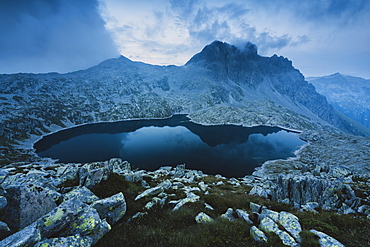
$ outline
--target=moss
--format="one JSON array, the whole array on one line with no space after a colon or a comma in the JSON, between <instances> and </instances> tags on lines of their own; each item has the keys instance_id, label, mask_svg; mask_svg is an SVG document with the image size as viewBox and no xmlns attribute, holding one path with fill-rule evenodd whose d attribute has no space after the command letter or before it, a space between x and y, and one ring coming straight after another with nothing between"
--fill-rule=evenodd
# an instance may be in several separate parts
<instances>
[{"instance_id":1,"label":"moss","mask_svg":"<svg viewBox=\"0 0 370 247\"><path fill-rule=\"evenodd\" d=\"M313 233L308 230L303 230L300 234L302 240L301 243L301 247L319 247L321 246L318 240L320 239Z\"/></svg>"}]
</instances>

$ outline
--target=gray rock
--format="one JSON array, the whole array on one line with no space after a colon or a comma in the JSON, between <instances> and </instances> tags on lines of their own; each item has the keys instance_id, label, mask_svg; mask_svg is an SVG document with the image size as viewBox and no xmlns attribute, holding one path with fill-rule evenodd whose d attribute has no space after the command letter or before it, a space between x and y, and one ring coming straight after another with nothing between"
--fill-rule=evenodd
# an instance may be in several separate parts
<instances>
[{"instance_id":1,"label":"gray rock","mask_svg":"<svg viewBox=\"0 0 370 247\"><path fill-rule=\"evenodd\" d=\"M255 226L252 226L250 229L250 234L255 241L259 242L263 242L267 243L268 241L268 239L263 231L262 231Z\"/></svg>"},{"instance_id":2,"label":"gray rock","mask_svg":"<svg viewBox=\"0 0 370 247\"><path fill-rule=\"evenodd\" d=\"M238 217L244 220L249 224L253 224L253 221L250 220L249 215L246 211L240 209L236 209L236 214L237 212Z\"/></svg>"},{"instance_id":3,"label":"gray rock","mask_svg":"<svg viewBox=\"0 0 370 247\"><path fill-rule=\"evenodd\" d=\"M203 212L201 212L195 217L195 221L198 223L208 223L213 222L213 219L209 216Z\"/></svg>"},{"instance_id":4,"label":"gray rock","mask_svg":"<svg viewBox=\"0 0 370 247\"><path fill-rule=\"evenodd\" d=\"M0 246L7 246L11 247L20 246L32 246L36 243L40 241L42 237L40 231L37 227L37 222L34 222L34 223L15 233L0 241Z\"/></svg>"},{"instance_id":5,"label":"gray rock","mask_svg":"<svg viewBox=\"0 0 370 247\"><path fill-rule=\"evenodd\" d=\"M61 166L57 168L57 172L53 181L52 180L54 186L59 186L67 183L70 184L78 184L79 180L79 167L75 165L70 164L68 165Z\"/></svg>"},{"instance_id":6,"label":"gray rock","mask_svg":"<svg viewBox=\"0 0 370 247\"><path fill-rule=\"evenodd\" d=\"M173 172L173 176L174 178L179 177L183 177L185 174L185 164L181 164L183 165L177 165Z\"/></svg>"},{"instance_id":7,"label":"gray rock","mask_svg":"<svg viewBox=\"0 0 370 247\"><path fill-rule=\"evenodd\" d=\"M8 226L5 222L0 221L0 239L4 239L5 237L9 236L11 232Z\"/></svg>"},{"instance_id":8,"label":"gray rock","mask_svg":"<svg viewBox=\"0 0 370 247\"><path fill-rule=\"evenodd\" d=\"M102 219L106 219L109 224L113 224L119 220L125 215L126 211L126 202L123 194L121 192L117 194L110 197L93 202L91 205L92 208L96 209Z\"/></svg>"},{"instance_id":9,"label":"gray rock","mask_svg":"<svg viewBox=\"0 0 370 247\"><path fill-rule=\"evenodd\" d=\"M306 204L302 205L301 206L301 211L309 211L317 213L317 211L315 209L319 207L319 204L316 202L307 202Z\"/></svg>"},{"instance_id":10,"label":"gray rock","mask_svg":"<svg viewBox=\"0 0 370 247\"><path fill-rule=\"evenodd\" d=\"M79 199L81 202L90 204L94 202L95 201L99 200L99 197L98 197L92 192L87 188L84 186L78 186L78 187L67 193L63 195L63 201L65 201L75 198Z\"/></svg>"},{"instance_id":11,"label":"gray rock","mask_svg":"<svg viewBox=\"0 0 370 247\"><path fill-rule=\"evenodd\" d=\"M7 212L3 219L13 231L17 230L22 229L35 221L40 217L48 213L58 205L55 202L58 197L59 193L50 190L30 183L22 185L17 185L7 188L7 206L3 209Z\"/></svg>"},{"instance_id":12,"label":"gray rock","mask_svg":"<svg viewBox=\"0 0 370 247\"><path fill-rule=\"evenodd\" d=\"M175 204L176 204L174 208L173 207L173 211L175 211L179 209L184 205L187 203L191 202L195 202L199 200L200 198L201 197L191 192L185 192L187 196L186 198L175 201L170 201L170 203Z\"/></svg>"},{"instance_id":13,"label":"gray rock","mask_svg":"<svg viewBox=\"0 0 370 247\"><path fill-rule=\"evenodd\" d=\"M337 166L331 166L329 170L329 176L337 178L341 178L346 177L352 174L352 172L348 167L341 165Z\"/></svg>"},{"instance_id":14,"label":"gray rock","mask_svg":"<svg viewBox=\"0 0 370 247\"><path fill-rule=\"evenodd\" d=\"M278 221L290 235L293 236L296 241L300 242L300 234L302 230L302 228L299 222L299 221L298 217L290 213L282 211L282 212L279 213Z\"/></svg>"},{"instance_id":15,"label":"gray rock","mask_svg":"<svg viewBox=\"0 0 370 247\"><path fill-rule=\"evenodd\" d=\"M279 213L272 210L270 210L266 208L262 208L261 213L259 215L259 220L261 221L263 218L268 217L273 220L273 221L277 223L279 219Z\"/></svg>"},{"instance_id":16,"label":"gray rock","mask_svg":"<svg viewBox=\"0 0 370 247\"><path fill-rule=\"evenodd\" d=\"M33 247L43 247L47 246L64 247L89 247L93 245L93 239L87 236L81 236L78 234L71 236L48 239L39 242Z\"/></svg>"},{"instance_id":17,"label":"gray rock","mask_svg":"<svg viewBox=\"0 0 370 247\"><path fill-rule=\"evenodd\" d=\"M236 220L234 216L233 217L234 211L232 208L228 208L226 212L219 217L221 217L228 220L232 221Z\"/></svg>"},{"instance_id":18,"label":"gray rock","mask_svg":"<svg viewBox=\"0 0 370 247\"><path fill-rule=\"evenodd\" d=\"M286 232L279 229L278 224L274 222L271 218L267 217L265 217L265 218L261 220L259 227L262 231L267 232L272 232L278 235L279 237L285 245L292 246L298 246L298 245L293 237L292 237Z\"/></svg>"},{"instance_id":19,"label":"gray rock","mask_svg":"<svg viewBox=\"0 0 370 247\"><path fill-rule=\"evenodd\" d=\"M249 193L250 195L254 195L266 198L269 198L269 196L271 192L260 186L256 185L255 185Z\"/></svg>"},{"instance_id":20,"label":"gray rock","mask_svg":"<svg viewBox=\"0 0 370 247\"><path fill-rule=\"evenodd\" d=\"M100 162L94 162L96 163L86 164L80 168L79 173L79 177L80 179L79 184L86 187L90 189L94 187L94 185L98 184L102 181L107 179L110 173L112 168L107 164Z\"/></svg>"},{"instance_id":21,"label":"gray rock","mask_svg":"<svg viewBox=\"0 0 370 247\"><path fill-rule=\"evenodd\" d=\"M158 194L163 192L164 191L162 187L158 186L156 187L154 187L146 190L140 194L135 198L135 201L147 196L157 195Z\"/></svg>"},{"instance_id":22,"label":"gray rock","mask_svg":"<svg viewBox=\"0 0 370 247\"><path fill-rule=\"evenodd\" d=\"M203 181L198 183L199 188L203 191L206 191L208 187L208 185L206 185Z\"/></svg>"},{"instance_id":23,"label":"gray rock","mask_svg":"<svg viewBox=\"0 0 370 247\"><path fill-rule=\"evenodd\" d=\"M170 180L167 179L165 180L157 186L160 187L161 187L165 190L169 190L167 189L171 188L172 184Z\"/></svg>"},{"instance_id":24,"label":"gray rock","mask_svg":"<svg viewBox=\"0 0 370 247\"><path fill-rule=\"evenodd\" d=\"M322 232L313 229L309 231L320 237L319 238L319 242L321 246L322 247L346 247L338 241L332 237Z\"/></svg>"},{"instance_id":25,"label":"gray rock","mask_svg":"<svg viewBox=\"0 0 370 247\"><path fill-rule=\"evenodd\" d=\"M0 210L1 210L6 207L7 203L7 200L5 196L0 196Z\"/></svg>"},{"instance_id":26,"label":"gray rock","mask_svg":"<svg viewBox=\"0 0 370 247\"><path fill-rule=\"evenodd\" d=\"M261 212L262 208L262 206L252 202L250 202L250 209L252 213L257 213L259 214Z\"/></svg>"},{"instance_id":27,"label":"gray rock","mask_svg":"<svg viewBox=\"0 0 370 247\"><path fill-rule=\"evenodd\" d=\"M79 200L73 197L73 199L66 201L61 204L56 208L49 213L43 216L37 220L37 228L40 229L41 236L48 238L48 237L52 236L56 233L60 232L65 229L72 224L72 222L80 215L84 213L82 212L88 211L88 205L84 204Z\"/></svg>"},{"instance_id":28,"label":"gray rock","mask_svg":"<svg viewBox=\"0 0 370 247\"><path fill-rule=\"evenodd\" d=\"M205 209L213 211L214 209L212 206L206 203L205 204Z\"/></svg>"},{"instance_id":29,"label":"gray rock","mask_svg":"<svg viewBox=\"0 0 370 247\"><path fill-rule=\"evenodd\" d=\"M3 169L0 169L0 184L3 183L7 176L8 176L9 172Z\"/></svg>"},{"instance_id":30,"label":"gray rock","mask_svg":"<svg viewBox=\"0 0 370 247\"><path fill-rule=\"evenodd\" d=\"M152 200L147 203L144 207L146 210L149 210L154 207L154 206L162 203L163 198L161 199L157 197L153 197ZM164 203L163 201L163 203L162 206ZM165 199L166 201L166 198Z\"/></svg>"}]
</instances>

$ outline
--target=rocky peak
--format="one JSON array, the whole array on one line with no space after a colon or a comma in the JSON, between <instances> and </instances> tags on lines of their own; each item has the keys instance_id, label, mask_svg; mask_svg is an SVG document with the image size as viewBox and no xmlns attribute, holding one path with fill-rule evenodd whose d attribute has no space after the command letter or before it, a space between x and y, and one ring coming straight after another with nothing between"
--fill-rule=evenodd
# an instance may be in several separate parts
<instances>
[{"instance_id":1,"label":"rocky peak","mask_svg":"<svg viewBox=\"0 0 370 247\"><path fill-rule=\"evenodd\" d=\"M242 50L233 45L231 45L225 42L218 41L214 41L209 45L205 46L201 52L193 56L187 63L187 65L189 64L201 62L209 63L220 62L225 62L230 61L235 59L240 61L246 59L250 59L257 56L257 46L249 42L248 41Z\"/></svg>"}]
</instances>

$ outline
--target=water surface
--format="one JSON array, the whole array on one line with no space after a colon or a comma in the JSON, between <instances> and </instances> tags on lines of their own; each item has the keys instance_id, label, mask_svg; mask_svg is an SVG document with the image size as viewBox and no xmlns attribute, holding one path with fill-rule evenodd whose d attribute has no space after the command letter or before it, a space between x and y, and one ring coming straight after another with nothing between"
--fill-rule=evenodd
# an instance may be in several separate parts
<instances>
[{"instance_id":1,"label":"water surface","mask_svg":"<svg viewBox=\"0 0 370 247\"><path fill-rule=\"evenodd\" d=\"M289 132L276 127L267 127L263 126L250 128L232 125L205 126L191 122L185 115L176 115L168 119L142 120L120 121L122 122L91 124L67 129L44 137L34 145L39 156L57 159L61 162L82 162L104 161L115 157L119 157L130 162L133 166L143 169L154 170L167 165L174 166L185 163L187 168L201 170L208 174L221 174L227 177L240 177L253 172L254 168L268 160L283 159L294 156L294 151L305 143L297 137L296 133Z\"/></svg>"}]
</instances>

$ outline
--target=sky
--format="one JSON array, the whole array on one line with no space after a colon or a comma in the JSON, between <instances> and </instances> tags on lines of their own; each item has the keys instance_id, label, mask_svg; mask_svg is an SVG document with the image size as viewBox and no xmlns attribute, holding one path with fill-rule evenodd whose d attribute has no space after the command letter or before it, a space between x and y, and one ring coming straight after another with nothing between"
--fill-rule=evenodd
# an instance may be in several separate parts
<instances>
[{"instance_id":1,"label":"sky","mask_svg":"<svg viewBox=\"0 0 370 247\"><path fill-rule=\"evenodd\" d=\"M161 65L183 65L195 54L201 51L204 46L217 39L240 47L249 41L257 45L259 54L264 56L281 55L293 61L293 65L306 76L322 76L338 72L370 79L370 0L245 0L241 1L225 0L81 0L14 0L10 1L0 0L0 73L31 72L37 73L54 71L62 73L87 68L109 58L117 57L121 54L132 60Z\"/></svg>"}]
</instances>

